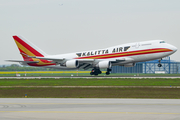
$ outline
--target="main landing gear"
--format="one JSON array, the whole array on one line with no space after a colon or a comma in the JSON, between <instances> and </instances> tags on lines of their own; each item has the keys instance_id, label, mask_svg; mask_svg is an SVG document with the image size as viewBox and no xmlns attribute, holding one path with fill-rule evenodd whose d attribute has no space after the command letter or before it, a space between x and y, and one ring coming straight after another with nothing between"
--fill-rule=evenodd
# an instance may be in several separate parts
<instances>
[{"instance_id":1,"label":"main landing gear","mask_svg":"<svg viewBox=\"0 0 180 120\"><path fill-rule=\"evenodd\" d=\"M101 69L94 68L93 70L92 68L90 75L97 75L103 73L99 70Z\"/></svg>"},{"instance_id":2,"label":"main landing gear","mask_svg":"<svg viewBox=\"0 0 180 120\"><path fill-rule=\"evenodd\" d=\"M100 71L100 69L95 68L91 70L90 75L97 75L102 73L102 71ZM106 75L109 75L111 70L112 69L108 68L107 69Z\"/></svg>"},{"instance_id":3,"label":"main landing gear","mask_svg":"<svg viewBox=\"0 0 180 120\"><path fill-rule=\"evenodd\" d=\"M159 62L158 67L162 67L161 60L163 59L161 59L157 62Z\"/></svg>"},{"instance_id":4,"label":"main landing gear","mask_svg":"<svg viewBox=\"0 0 180 120\"><path fill-rule=\"evenodd\" d=\"M107 69L106 75L109 75L111 70L112 69L108 68Z\"/></svg>"}]
</instances>

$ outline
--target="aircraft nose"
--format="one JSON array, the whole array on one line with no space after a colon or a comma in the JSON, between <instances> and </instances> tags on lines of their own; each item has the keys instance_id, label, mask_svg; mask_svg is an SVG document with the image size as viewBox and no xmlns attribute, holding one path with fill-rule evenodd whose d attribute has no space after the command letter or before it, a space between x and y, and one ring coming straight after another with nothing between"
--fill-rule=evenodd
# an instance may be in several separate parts
<instances>
[{"instance_id":1,"label":"aircraft nose","mask_svg":"<svg viewBox=\"0 0 180 120\"><path fill-rule=\"evenodd\" d=\"M171 51L172 49L174 53L175 52L177 51L177 47L176 47L172 45L171 46Z\"/></svg>"}]
</instances>

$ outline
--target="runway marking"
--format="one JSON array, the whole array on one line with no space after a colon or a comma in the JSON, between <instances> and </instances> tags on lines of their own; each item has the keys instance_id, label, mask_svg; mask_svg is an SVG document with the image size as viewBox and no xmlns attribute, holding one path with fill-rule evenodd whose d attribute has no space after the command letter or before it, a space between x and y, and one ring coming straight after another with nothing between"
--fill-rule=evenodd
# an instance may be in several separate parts
<instances>
[{"instance_id":1,"label":"runway marking","mask_svg":"<svg viewBox=\"0 0 180 120\"><path fill-rule=\"evenodd\" d=\"M98 113L99 115L99 113L106 114L166 114L171 115L169 114L176 115L180 115L180 113L167 113L153 112L91 112L77 111L0 111L0 113L10 113L8 112L15 113L81 113L79 114L83 113L90 114L94 114Z\"/></svg>"},{"instance_id":2,"label":"runway marking","mask_svg":"<svg viewBox=\"0 0 180 120\"><path fill-rule=\"evenodd\" d=\"M19 105L24 104L22 105L26 104L29 105L27 104L32 105L34 104L35 105L167 105L167 106L171 105L176 106L180 106L180 104L149 104L151 103L147 104L139 104L141 103L134 104L130 104L126 103L128 104L124 103L0 103L0 105L5 105L3 104L7 105L9 104L13 105L11 104L17 105L18 104Z\"/></svg>"}]
</instances>

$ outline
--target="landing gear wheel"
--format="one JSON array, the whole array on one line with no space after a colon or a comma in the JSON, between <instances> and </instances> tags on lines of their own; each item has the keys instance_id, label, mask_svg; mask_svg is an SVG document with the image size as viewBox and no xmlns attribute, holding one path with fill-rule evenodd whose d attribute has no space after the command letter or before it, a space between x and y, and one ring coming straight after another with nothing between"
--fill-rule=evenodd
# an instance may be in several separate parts
<instances>
[{"instance_id":1,"label":"landing gear wheel","mask_svg":"<svg viewBox=\"0 0 180 120\"><path fill-rule=\"evenodd\" d=\"M94 73L94 75L98 75L98 73Z\"/></svg>"},{"instance_id":2,"label":"landing gear wheel","mask_svg":"<svg viewBox=\"0 0 180 120\"><path fill-rule=\"evenodd\" d=\"M162 66L161 62L162 58L157 62L159 62L158 67L162 67Z\"/></svg>"},{"instance_id":3,"label":"landing gear wheel","mask_svg":"<svg viewBox=\"0 0 180 120\"><path fill-rule=\"evenodd\" d=\"M90 73L90 75L97 75L103 73L99 70L101 69L97 69L96 68L92 69L92 71Z\"/></svg>"},{"instance_id":4,"label":"landing gear wheel","mask_svg":"<svg viewBox=\"0 0 180 120\"><path fill-rule=\"evenodd\" d=\"M112 69L108 68L107 69L106 75L109 75L111 70Z\"/></svg>"},{"instance_id":5,"label":"landing gear wheel","mask_svg":"<svg viewBox=\"0 0 180 120\"><path fill-rule=\"evenodd\" d=\"M162 64L158 64L158 67L162 67Z\"/></svg>"},{"instance_id":6,"label":"landing gear wheel","mask_svg":"<svg viewBox=\"0 0 180 120\"><path fill-rule=\"evenodd\" d=\"M90 73L90 75L94 75L95 71L93 68Z\"/></svg>"},{"instance_id":7,"label":"landing gear wheel","mask_svg":"<svg viewBox=\"0 0 180 120\"><path fill-rule=\"evenodd\" d=\"M106 71L106 75L109 75L111 73L107 72Z\"/></svg>"},{"instance_id":8,"label":"landing gear wheel","mask_svg":"<svg viewBox=\"0 0 180 120\"><path fill-rule=\"evenodd\" d=\"M94 75L94 73L92 72L90 72L90 75Z\"/></svg>"}]
</instances>

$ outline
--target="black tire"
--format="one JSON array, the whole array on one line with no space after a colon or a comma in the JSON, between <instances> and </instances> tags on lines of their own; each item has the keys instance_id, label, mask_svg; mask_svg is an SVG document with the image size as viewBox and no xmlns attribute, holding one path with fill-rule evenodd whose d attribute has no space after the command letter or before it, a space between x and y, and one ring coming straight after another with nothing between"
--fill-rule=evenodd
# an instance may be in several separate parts
<instances>
[{"instance_id":1,"label":"black tire","mask_svg":"<svg viewBox=\"0 0 180 120\"><path fill-rule=\"evenodd\" d=\"M103 73L98 69L96 72L99 74Z\"/></svg>"},{"instance_id":2,"label":"black tire","mask_svg":"<svg viewBox=\"0 0 180 120\"><path fill-rule=\"evenodd\" d=\"M107 72L106 71L106 75L109 75L111 73Z\"/></svg>"},{"instance_id":3,"label":"black tire","mask_svg":"<svg viewBox=\"0 0 180 120\"><path fill-rule=\"evenodd\" d=\"M94 73L94 75L98 75L98 73Z\"/></svg>"},{"instance_id":4,"label":"black tire","mask_svg":"<svg viewBox=\"0 0 180 120\"><path fill-rule=\"evenodd\" d=\"M92 72L90 72L90 75L94 75L94 73Z\"/></svg>"},{"instance_id":5,"label":"black tire","mask_svg":"<svg viewBox=\"0 0 180 120\"><path fill-rule=\"evenodd\" d=\"M158 67L162 67L162 64L158 64Z\"/></svg>"}]
</instances>

